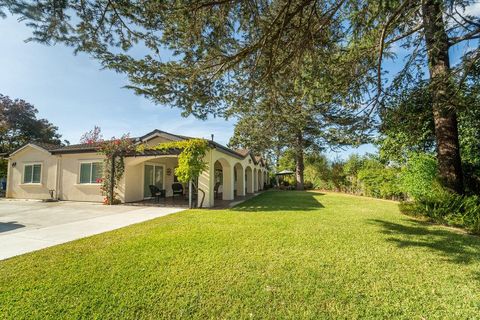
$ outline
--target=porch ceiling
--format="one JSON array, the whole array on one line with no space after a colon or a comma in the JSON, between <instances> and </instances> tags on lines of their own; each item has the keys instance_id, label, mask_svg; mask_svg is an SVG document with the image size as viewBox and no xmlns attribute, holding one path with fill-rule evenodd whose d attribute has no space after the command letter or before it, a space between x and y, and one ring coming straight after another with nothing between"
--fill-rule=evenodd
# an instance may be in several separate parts
<instances>
[{"instance_id":1,"label":"porch ceiling","mask_svg":"<svg viewBox=\"0 0 480 320\"><path fill-rule=\"evenodd\" d=\"M126 157L130 159L129 164L130 165L134 165L138 164L154 159L177 158L180 152L180 151L177 152L173 150L168 152L159 151L153 150L144 151L146 152L139 153L132 155Z\"/></svg>"}]
</instances>

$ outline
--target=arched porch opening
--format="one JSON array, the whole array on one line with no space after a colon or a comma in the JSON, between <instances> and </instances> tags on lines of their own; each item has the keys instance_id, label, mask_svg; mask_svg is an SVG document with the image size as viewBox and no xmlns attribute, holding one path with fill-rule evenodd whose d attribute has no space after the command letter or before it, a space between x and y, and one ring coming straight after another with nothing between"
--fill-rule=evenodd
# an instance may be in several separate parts
<instances>
[{"instance_id":1,"label":"arched porch opening","mask_svg":"<svg viewBox=\"0 0 480 320\"><path fill-rule=\"evenodd\" d=\"M262 171L260 168L258 171L258 188L259 190L263 190L263 176Z\"/></svg>"},{"instance_id":2,"label":"arched porch opening","mask_svg":"<svg viewBox=\"0 0 480 320\"><path fill-rule=\"evenodd\" d=\"M233 171L231 166L227 160L222 158L215 161L214 166L214 199L230 200L234 200L234 180Z\"/></svg>"}]
</instances>

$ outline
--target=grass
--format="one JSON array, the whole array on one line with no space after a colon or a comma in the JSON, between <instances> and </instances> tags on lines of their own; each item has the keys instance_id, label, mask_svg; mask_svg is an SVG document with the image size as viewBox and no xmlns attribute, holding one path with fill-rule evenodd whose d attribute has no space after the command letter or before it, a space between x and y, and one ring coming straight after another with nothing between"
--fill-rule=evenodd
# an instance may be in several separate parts
<instances>
[{"instance_id":1,"label":"grass","mask_svg":"<svg viewBox=\"0 0 480 320\"><path fill-rule=\"evenodd\" d=\"M0 262L0 316L7 319L88 318L112 319L119 318L255 318L259 319L304 318L329 318L480 319L480 238L464 234L458 231L413 220L400 214L397 203L337 194L325 194L301 192L267 192L231 210L196 210L186 211L77 241Z\"/></svg>"}]
</instances>

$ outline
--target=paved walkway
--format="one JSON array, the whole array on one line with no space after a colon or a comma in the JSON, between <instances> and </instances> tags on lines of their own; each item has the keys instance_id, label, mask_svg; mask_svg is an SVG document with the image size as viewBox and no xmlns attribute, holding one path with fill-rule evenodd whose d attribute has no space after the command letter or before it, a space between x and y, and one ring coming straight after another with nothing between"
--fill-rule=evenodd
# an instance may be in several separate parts
<instances>
[{"instance_id":1,"label":"paved walkway","mask_svg":"<svg viewBox=\"0 0 480 320\"><path fill-rule=\"evenodd\" d=\"M63 243L112 230L184 210L183 208L165 207L106 206L94 203L69 202L47 203L35 201L1 199L0 204L0 260Z\"/></svg>"}]
</instances>

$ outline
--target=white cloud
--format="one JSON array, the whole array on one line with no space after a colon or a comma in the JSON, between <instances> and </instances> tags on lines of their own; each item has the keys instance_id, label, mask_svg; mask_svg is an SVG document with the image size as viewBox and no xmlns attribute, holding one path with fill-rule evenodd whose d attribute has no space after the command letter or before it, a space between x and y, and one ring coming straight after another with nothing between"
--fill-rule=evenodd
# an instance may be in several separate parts
<instances>
[{"instance_id":1,"label":"white cloud","mask_svg":"<svg viewBox=\"0 0 480 320\"><path fill-rule=\"evenodd\" d=\"M474 3L473 3L467 7L466 7L464 12L465 14L477 17L480 17L480 2L476 2Z\"/></svg>"}]
</instances>

